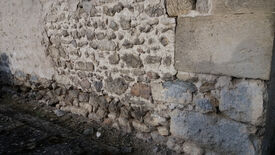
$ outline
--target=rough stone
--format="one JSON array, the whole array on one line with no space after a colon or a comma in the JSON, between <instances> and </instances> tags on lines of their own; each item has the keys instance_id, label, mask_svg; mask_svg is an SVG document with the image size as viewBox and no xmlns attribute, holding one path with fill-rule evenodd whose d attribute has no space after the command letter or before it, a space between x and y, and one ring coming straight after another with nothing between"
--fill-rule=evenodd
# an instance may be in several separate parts
<instances>
[{"instance_id":1,"label":"rough stone","mask_svg":"<svg viewBox=\"0 0 275 155\"><path fill-rule=\"evenodd\" d=\"M195 100L195 102L197 110L198 110L202 113L206 113L215 112L215 108L214 105L212 105L209 99L203 98L204 99L199 99Z\"/></svg>"},{"instance_id":2,"label":"rough stone","mask_svg":"<svg viewBox=\"0 0 275 155\"><path fill-rule=\"evenodd\" d=\"M82 88L87 90L91 88L91 82L90 84L89 80L85 79L82 80L81 81L80 79L79 84L81 87Z\"/></svg>"},{"instance_id":3,"label":"rough stone","mask_svg":"<svg viewBox=\"0 0 275 155\"><path fill-rule=\"evenodd\" d=\"M140 38L136 38L135 40L134 38L134 45L142 45L145 41L143 38L139 39Z\"/></svg>"},{"instance_id":4,"label":"rough stone","mask_svg":"<svg viewBox=\"0 0 275 155\"><path fill-rule=\"evenodd\" d=\"M116 46L117 46L115 42L113 41L108 40L106 39L102 39L104 40L101 40L94 42L96 46L97 45L96 47L103 51L114 51L116 50Z\"/></svg>"},{"instance_id":5,"label":"rough stone","mask_svg":"<svg viewBox=\"0 0 275 155\"><path fill-rule=\"evenodd\" d=\"M90 17L95 17L97 15L98 11L95 7L96 6L92 6L90 10Z\"/></svg>"},{"instance_id":6,"label":"rough stone","mask_svg":"<svg viewBox=\"0 0 275 155\"><path fill-rule=\"evenodd\" d=\"M128 86L128 85L125 81L125 80L121 78L116 78L114 79L110 77L106 79L105 82L105 86L106 90L112 93L116 93L114 94L120 95L122 94L127 90Z\"/></svg>"},{"instance_id":7,"label":"rough stone","mask_svg":"<svg viewBox=\"0 0 275 155\"><path fill-rule=\"evenodd\" d=\"M148 128L145 124L138 122L140 121L134 120L133 119L132 124L133 126L136 130L147 133L148 132L150 132L150 128Z\"/></svg>"},{"instance_id":8,"label":"rough stone","mask_svg":"<svg viewBox=\"0 0 275 155\"><path fill-rule=\"evenodd\" d=\"M80 93L79 96L79 101L82 102L88 102L89 100L89 94L87 93Z\"/></svg>"},{"instance_id":9,"label":"rough stone","mask_svg":"<svg viewBox=\"0 0 275 155\"><path fill-rule=\"evenodd\" d=\"M120 2L119 3L113 6L113 8L114 12L118 13L122 11L124 8L123 4Z\"/></svg>"},{"instance_id":10,"label":"rough stone","mask_svg":"<svg viewBox=\"0 0 275 155\"><path fill-rule=\"evenodd\" d=\"M167 56L169 57L165 57L163 60L163 64L167 66L170 66L172 64L172 60L171 56Z\"/></svg>"},{"instance_id":11,"label":"rough stone","mask_svg":"<svg viewBox=\"0 0 275 155\"><path fill-rule=\"evenodd\" d=\"M78 98L79 92L78 90L71 90L69 91L68 92L68 97L71 99Z\"/></svg>"},{"instance_id":12,"label":"rough stone","mask_svg":"<svg viewBox=\"0 0 275 155\"><path fill-rule=\"evenodd\" d=\"M168 127L160 126L162 127L158 127L157 129L160 135L164 136L168 136L169 134L169 132Z\"/></svg>"},{"instance_id":13,"label":"rough stone","mask_svg":"<svg viewBox=\"0 0 275 155\"><path fill-rule=\"evenodd\" d=\"M194 0L166 0L166 4L167 10L169 16L176 16L183 15L189 13L193 8L194 10L196 3L195 5L196 1Z\"/></svg>"},{"instance_id":14,"label":"rough stone","mask_svg":"<svg viewBox=\"0 0 275 155\"><path fill-rule=\"evenodd\" d=\"M119 108L117 103L118 102L114 100L111 102L110 103L108 107L108 110L112 113L116 113L114 114L119 113Z\"/></svg>"},{"instance_id":15,"label":"rough stone","mask_svg":"<svg viewBox=\"0 0 275 155\"><path fill-rule=\"evenodd\" d=\"M80 102L79 105L79 107L84 109L88 111L88 112L92 112L93 108L92 105L87 102Z\"/></svg>"},{"instance_id":16,"label":"rough stone","mask_svg":"<svg viewBox=\"0 0 275 155\"><path fill-rule=\"evenodd\" d=\"M77 61L75 64L75 68L76 70L89 71L93 71L94 70L94 66L92 62L87 62Z\"/></svg>"},{"instance_id":17,"label":"rough stone","mask_svg":"<svg viewBox=\"0 0 275 155\"><path fill-rule=\"evenodd\" d=\"M91 41L92 40L95 38L95 33L94 33L90 31L86 31L86 35L87 39Z\"/></svg>"},{"instance_id":18,"label":"rough stone","mask_svg":"<svg viewBox=\"0 0 275 155\"><path fill-rule=\"evenodd\" d=\"M114 32L111 32L107 34L108 41L109 40L117 39L115 38L117 37L116 34Z\"/></svg>"},{"instance_id":19,"label":"rough stone","mask_svg":"<svg viewBox=\"0 0 275 155\"><path fill-rule=\"evenodd\" d=\"M57 117L61 117L65 115L65 112L61 110L57 109L53 111L55 112L53 113L55 113Z\"/></svg>"},{"instance_id":20,"label":"rough stone","mask_svg":"<svg viewBox=\"0 0 275 155\"><path fill-rule=\"evenodd\" d=\"M95 81L94 84L95 89L98 93L99 92L102 90L103 84L101 81Z\"/></svg>"},{"instance_id":21,"label":"rough stone","mask_svg":"<svg viewBox=\"0 0 275 155\"><path fill-rule=\"evenodd\" d=\"M114 16L115 12L113 9L114 8L109 8L106 6L104 6L103 9L103 13L109 16Z\"/></svg>"},{"instance_id":22,"label":"rough stone","mask_svg":"<svg viewBox=\"0 0 275 155\"><path fill-rule=\"evenodd\" d=\"M185 142L183 145L183 151L185 154L196 155L203 155L204 153L203 149L199 148L198 146L194 144L189 142Z\"/></svg>"},{"instance_id":23,"label":"rough stone","mask_svg":"<svg viewBox=\"0 0 275 155\"><path fill-rule=\"evenodd\" d=\"M97 122L100 122L102 120L94 113L89 113L88 118Z\"/></svg>"},{"instance_id":24,"label":"rough stone","mask_svg":"<svg viewBox=\"0 0 275 155\"><path fill-rule=\"evenodd\" d=\"M175 66L177 70L187 72L209 73L214 74L223 74L237 77L260 78L265 80L269 79L271 59L274 35L274 15L270 14L258 13L256 14L248 14L226 15L214 16L190 17L179 17L176 36Z\"/></svg>"},{"instance_id":25,"label":"rough stone","mask_svg":"<svg viewBox=\"0 0 275 155\"><path fill-rule=\"evenodd\" d=\"M167 147L172 150L177 151L175 152L179 153L183 152L183 149L181 145L181 141L180 143L175 137L170 136L168 139L168 141L166 143Z\"/></svg>"},{"instance_id":26,"label":"rough stone","mask_svg":"<svg viewBox=\"0 0 275 155\"><path fill-rule=\"evenodd\" d=\"M159 4L155 5L151 5L147 6L147 9L146 7L145 12L148 16L153 17L158 17L164 14L165 10L164 12L165 9Z\"/></svg>"},{"instance_id":27,"label":"rough stone","mask_svg":"<svg viewBox=\"0 0 275 155\"><path fill-rule=\"evenodd\" d=\"M126 41L125 39L122 45L123 46L127 49L128 49L133 47L133 43L126 39Z\"/></svg>"},{"instance_id":28,"label":"rough stone","mask_svg":"<svg viewBox=\"0 0 275 155\"><path fill-rule=\"evenodd\" d=\"M106 36L106 34L102 32L96 34L96 38L99 40L103 40Z\"/></svg>"},{"instance_id":29,"label":"rough stone","mask_svg":"<svg viewBox=\"0 0 275 155\"><path fill-rule=\"evenodd\" d=\"M163 74L161 79L165 81L171 81L177 79L174 77L176 76L170 73L165 73Z\"/></svg>"},{"instance_id":30,"label":"rough stone","mask_svg":"<svg viewBox=\"0 0 275 155\"><path fill-rule=\"evenodd\" d=\"M131 27L131 20L129 19L124 18L120 18L120 24L122 29L125 30L129 30Z\"/></svg>"},{"instance_id":31,"label":"rough stone","mask_svg":"<svg viewBox=\"0 0 275 155\"><path fill-rule=\"evenodd\" d=\"M110 64L114 65L119 63L120 59L119 54L117 53L113 53L115 54L110 55L108 58Z\"/></svg>"},{"instance_id":32,"label":"rough stone","mask_svg":"<svg viewBox=\"0 0 275 155\"><path fill-rule=\"evenodd\" d=\"M169 43L169 41L167 37L162 36L159 40L160 42L164 47L168 45Z\"/></svg>"},{"instance_id":33,"label":"rough stone","mask_svg":"<svg viewBox=\"0 0 275 155\"><path fill-rule=\"evenodd\" d=\"M118 120L119 124L123 129L125 132L129 133L133 130L132 129L130 122L125 118L119 117Z\"/></svg>"},{"instance_id":34,"label":"rough stone","mask_svg":"<svg viewBox=\"0 0 275 155\"><path fill-rule=\"evenodd\" d=\"M162 59L163 58L156 56L149 56L151 55L147 56L145 59L145 62L148 64L158 64L156 63L160 64Z\"/></svg>"},{"instance_id":35,"label":"rough stone","mask_svg":"<svg viewBox=\"0 0 275 155\"><path fill-rule=\"evenodd\" d=\"M151 95L151 89L148 85L140 83L137 83L133 85L131 89L131 94L135 96L140 97L147 99L149 99L149 98Z\"/></svg>"},{"instance_id":36,"label":"rough stone","mask_svg":"<svg viewBox=\"0 0 275 155\"><path fill-rule=\"evenodd\" d=\"M68 31L66 30L62 30L62 32L61 32L63 37L68 37L69 35Z\"/></svg>"},{"instance_id":37,"label":"rough stone","mask_svg":"<svg viewBox=\"0 0 275 155\"><path fill-rule=\"evenodd\" d=\"M153 131L152 133L151 131L151 136L153 140L154 141L155 141L161 144L165 144L167 140L167 138L159 134L158 131Z\"/></svg>"},{"instance_id":38,"label":"rough stone","mask_svg":"<svg viewBox=\"0 0 275 155\"><path fill-rule=\"evenodd\" d=\"M192 93L196 92L197 90L196 86L191 83L186 82L177 80L178 81L169 81L162 83L164 84L158 83L153 83L152 86L152 93L153 99L157 101L161 101L171 103L180 103L184 104L189 103L192 101Z\"/></svg>"},{"instance_id":39,"label":"rough stone","mask_svg":"<svg viewBox=\"0 0 275 155\"><path fill-rule=\"evenodd\" d=\"M96 113L97 117L101 120L104 118L105 118L106 114L107 114L105 110L101 108L99 108Z\"/></svg>"},{"instance_id":40,"label":"rough stone","mask_svg":"<svg viewBox=\"0 0 275 155\"><path fill-rule=\"evenodd\" d=\"M85 129L83 132L84 135L90 135L94 134L95 130L94 132L94 128L87 128L89 129Z\"/></svg>"},{"instance_id":41,"label":"rough stone","mask_svg":"<svg viewBox=\"0 0 275 155\"><path fill-rule=\"evenodd\" d=\"M237 122L218 117L214 115L208 115L192 112L188 112L176 110L171 114L171 119L170 130L173 136L178 136L176 137L182 138L186 140L189 140L204 147L215 151L220 153L239 154L257 154L256 150L259 150L259 148L255 148L257 145L254 146L250 139L250 132L245 125Z\"/></svg>"},{"instance_id":42,"label":"rough stone","mask_svg":"<svg viewBox=\"0 0 275 155\"><path fill-rule=\"evenodd\" d=\"M142 66L142 62L140 58L139 57L132 54L126 54L122 56L122 60L126 63L127 66L134 68L140 68Z\"/></svg>"},{"instance_id":43,"label":"rough stone","mask_svg":"<svg viewBox=\"0 0 275 155\"><path fill-rule=\"evenodd\" d=\"M81 116L87 117L88 113L89 112L85 109L79 108L72 106L67 106L65 107L61 107L61 110L66 111L68 111L78 115L83 115Z\"/></svg>"},{"instance_id":44,"label":"rough stone","mask_svg":"<svg viewBox=\"0 0 275 155\"><path fill-rule=\"evenodd\" d=\"M263 122L264 104L264 90L265 88L262 82L258 81L242 81L236 85L234 89L229 89L231 90L226 89L226 88L221 91L221 101L219 107L220 111L231 118L238 121L250 123L256 125L262 122Z\"/></svg>"},{"instance_id":45,"label":"rough stone","mask_svg":"<svg viewBox=\"0 0 275 155\"><path fill-rule=\"evenodd\" d=\"M147 72L147 74L146 74L148 78L152 80L153 79L159 79L160 75L159 77L158 73L150 71L151 72Z\"/></svg>"},{"instance_id":46,"label":"rough stone","mask_svg":"<svg viewBox=\"0 0 275 155\"><path fill-rule=\"evenodd\" d=\"M112 21L111 21L109 25L109 26L112 30L117 31L119 28L118 24L116 22Z\"/></svg>"},{"instance_id":47,"label":"rough stone","mask_svg":"<svg viewBox=\"0 0 275 155\"><path fill-rule=\"evenodd\" d=\"M213 82L205 82L200 86L199 91L203 93L206 92L208 92L215 89L215 83Z\"/></svg>"},{"instance_id":48,"label":"rough stone","mask_svg":"<svg viewBox=\"0 0 275 155\"><path fill-rule=\"evenodd\" d=\"M140 107L133 107L130 113L133 118L142 122L143 120L144 115L146 114L146 110ZM131 100L132 104L136 104L139 105L141 103L142 105L142 102L139 102L132 101Z\"/></svg>"},{"instance_id":49,"label":"rough stone","mask_svg":"<svg viewBox=\"0 0 275 155\"><path fill-rule=\"evenodd\" d=\"M167 125L168 123L166 119L166 118L160 116L156 114L152 114L148 113L148 115L147 113L144 119L144 122L150 126L156 126L163 125Z\"/></svg>"}]
</instances>

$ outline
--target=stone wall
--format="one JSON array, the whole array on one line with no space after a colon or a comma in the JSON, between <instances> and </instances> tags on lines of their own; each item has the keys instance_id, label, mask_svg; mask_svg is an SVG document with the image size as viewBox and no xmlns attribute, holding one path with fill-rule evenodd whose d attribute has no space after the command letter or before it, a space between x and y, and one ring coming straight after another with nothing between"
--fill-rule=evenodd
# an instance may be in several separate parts
<instances>
[{"instance_id":1,"label":"stone wall","mask_svg":"<svg viewBox=\"0 0 275 155\"><path fill-rule=\"evenodd\" d=\"M259 154L265 129L265 118L267 99L267 80L270 72L271 50L270 42L274 36L272 26L273 18L258 17L263 21L264 25L249 29L264 32L258 40L267 42L256 50L266 52L262 57L253 59L253 63L244 63L239 66L227 69L226 72L211 72L207 66L202 70L204 64L195 63L189 66L188 61L194 59L188 54L176 54L182 50L202 51L202 48L195 49L199 43L217 45L221 49L225 46L227 51L232 52L231 47L222 40L219 44L210 39L204 38L191 41L196 37L187 38L188 47L178 48L178 43L185 39L180 39L178 35L184 35L186 31L178 31L183 24L187 24L184 28L188 27L188 22L180 22L187 19L191 21L196 20L204 24L204 18L217 18L208 15L218 12L219 8L213 9L216 5L222 7L223 5L215 1L190 1L182 0L175 1L165 0L97 0L93 1L81 0L66 0L34 2L30 0L13 1L3 0L0 4L6 6L7 10L0 10L1 27L0 32L4 36L0 39L5 41L0 47L2 70L12 73L14 85L24 85L30 88L40 101L63 110L82 115L105 125L127 132L135 132L137 137L146 140L153 140L181 153L194 154ZM232 2L233 7L245 6L260 13L273 9L259 9L258 5L267 5L250 2L240 5ZM206 24L205 29L200 27L194 29L202 32L212 27L211 31L219 36L218 41L223 36L229 34ZM262 64L251 76L242 72L248 68L238 69L243 66L258 65ZM223 74L228 76L193 73L192 72ZM19 25L23 25L19 33L10 33L18 30ZM230 36L233 41L238 43L238 37ZM244 59L249 51L243 50ZM248 25L256 21L252 18ZM193 70L192 65L201 70ZM244 62L238 59L233 63ZM174 18L168 15L183 17ZM211 67L219 67L217 63ZM220 15L218 20L224 20ZM24 19L30 19L28 24ZM230 30L230 26L223 28ZM6 20L9 15L11 20ZM176 10L170 10L177 6ZM15 10L11 14L9 10ZM227 2L223 4L231 5Z\"/></svg>"}]
</instances>

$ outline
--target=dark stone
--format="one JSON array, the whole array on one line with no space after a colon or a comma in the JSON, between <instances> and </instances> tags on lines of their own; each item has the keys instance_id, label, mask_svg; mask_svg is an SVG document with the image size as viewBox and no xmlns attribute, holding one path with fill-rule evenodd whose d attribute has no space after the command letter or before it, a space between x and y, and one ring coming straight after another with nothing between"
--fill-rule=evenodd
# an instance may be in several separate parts
<instances>
[{"instance_id":1,"label":"dark stone","mask_svg":"<svg viewBox=\"0 0 275 155\"><path fill-rule=\"evenodd\" d=\"M119 112L118 101L114 100L112 100L109 105L108 108L109 112L118 113Z\"/></svg>"},{"instance_id":2,"label":"dark stone","mask_svg":"<svg viewBox=\"0 0 275 155\"><path fill-rule=\"evenodd\" d=\"M133 85L131 89L131 94L135 96L140 97L147 99L149 99L151 95L151 89L148 85L140 83L137 83Z\"/></svg>"},{"instance_id":3,"label":"dark stone","mask_svg":"<svg viewBox=\"0 0 275 155\"><path fill-rule=\"evenodd\" d=\"M167 46L169 43L169 42L168 38L163 36L163 38L162 36L159 40L160 42L163 46Z\"/></svg>"},{"instance_id":4,"label":"dark stone","mask_svg":"<svg viewBox=\"0 0 275 155\"><path fill-rule=\"evenodd\" d=\"M150 55L146 57L145 62L148 64L158 64L156 63L160 64L161 63L161 59L163 58L156 56L150 56Z\"/></svg>"},{"instance_id":5,"label":"dark stone","mask_svg":"<svg viewBox=\"0 0 275 155\"><path fill-rule=\"evenodd\" d=\"M211 103L209 99L204 98L202 99L197 99L195 102L197 109L202 113L206 113L215 112L215 108Z\"/></svg>"},{"instance_id":6,"label":"dark stone","mask_svg":"<svg viewBox=\"0 0 275 155\"><path fill-rule=\"evenodd\" d=\"M82 79L84 80L80 80L79 83L80 84L81 88L86 89L90 89L91 87L91 83L86 79Z\"/></svg>"},{"instance_id":7,"label":"dark stone","mask_svg":"<svg viewBox=\"0 0 275 155\"><path fill-rule=\"evenodd\" d=\"M169 57L165 57L163 61L163 64L167 66L170 66L172 62L172 60L171 56L167 56Z\"/></svg>"},{"instance_id":8,"label":"dark stone","mask_svg":"<svg viewBox=\"0 0 275 155\"><path fill-rule=\"evenodd\" d=\"M113 21L111 21L109 25L109 26L112 30L117 31L119 28L117 23Z\"/></svg>"},{"instance_id":9,"label":"dark stone","mask_svg":"<svg viewBox=\"0 0 275 155\"><path fill-rule=\"evenodd\" d=\"M134 41L134 45L142 45L145 41L142 37L142 39L136 38Z\"/></svg>"},{"instance_id":10,"label":"dark stone","mask_svg":"<svg viewBox=\"0 0 275 155\"><path fill-rule=\"evenodd\" d=\"M200 86L199 91L203 93L204 92L208 92L215 89L215 83L213 82L206 82L204 83Z\"/></svg>"},{"instance_id":11,"label":"dark stone","mask_svg":"<svg viewBox=\"0 0 275 155\"><path fill-rule=\"evenodd\" d=\"M80 102L88 102L89 101L89 97L88 93L80 93L78 98Z\"/></svg>"},{"instance_id":12,"label":"dark stone","mask_svg":"<svg viewBox=\"0 0 275 155\"><path fill-rule=\"evenodd\" d=\"M119 3L113 6L113 8L114 12L118 13L122 11L124 8L123 4L120 2Z\"/></svg>"},{"instance_id":13,"label":"dark stone","mask_svg":"<svg viewBox=\"0 0 275 155\"><path fill-rule=\"evenodd\" d=\"M95 7L96 6L92 6L90 12L90 17L95 17L97 15L98 11Z\"/></svg>"},{"instance_id":14,"label":"dark stone","mask_svg":"<svg viewBox=\"0 0 275 155\"><path fill-rule=\"evenodd\" d=\"M138 68L142 67L143 64L142 63L141 59L139 57L132 54L125 54L122 58L122 59L126 64L128 66L134 68Z\"/></svg>"},{"instance_id":15,"label":"dark stone","mask_svg":"<svg viewBox=\"0 0 275 155\"><path fill-rule=\"evenodd\" d=\"M132 48L133 47L133 43L132 43L128 40L127 39L125 40L124 41L122 45L123 46L127 49Z\"/></svg>"},{"instance_id":16,"label":"dark stone","mask_svg":"<svg viewBox=\"0 0 275 155\"><path fill-rule=\"evenodd\" d=\"M120 24L122 29L125 30L129 30L131 27L131 20L130 19L120 18Z\"/></svg>"},{"instance_id":17,"label":"dark stone","mask_svg":"<svg viewBox=\"0 0 275 155\"><path fill-rule=\"evenodd\" d=\"M105 82L106 90L112 93L114 93L118 95L120 95L124 93L127 89L128 88L128 84L126 83L124 79L120 78L113 79L110 77L106 79Z\"/></svg>"},{"instance_id":18,"label":"dark stone","mask_svg":"<svg viewBox=\"0 0 275 155\"><path fill-rule=\"evenodd\" d=\"M119 54L117 53L113 53L115 54L110 55L108 58L110 64L114 65L119 63L120 59Z\"/></svg>"},{"instance_id":19,"label":"dark stone","mask_svg":"<svg viewBox=\"0 0 275 155\"><path fill-rule=\"evenodd\" d=\"M98 93L99 92L102 90L103 84L101 81L95 81L94 84L95 89Z\"/></svg>"},{"instance_id":20,"label":"dark stone","mask_svg":"<svg viewBox=\"0 0 275 155\"><path fill-rule=\"evenodd\" d=\"M150 71L151 72L147 72L147 74L146 74L148 78L152 80L153 79L159 79L160 75L159 77L158 73Z\"/></svg>"},{"instance_id":21,"label":"dark stone","mask_svg":"<svg viewBox=\"0 0 275 155\"><path fill-rule=\"evenodd\" d=\"M153 6L149 5L145 10L145 12L148 16L153 17L158 17L162 15L164 15L165 11L164 12L165 9L159 4Z\"/></svg>"},{"instance_id":22,"label":"dark stone","mask_svg":"<svg viewBox=\"0 0 275 155\"><path fill-rule=\"evenodd\" d=\"M102 32L99 33L97 33L96 36L98 40L103 40L106 36L107 35Z\"/></svg>"},{"instance_id":23,"label":"dark stone","mask_svg":"<svg viewBox=\"0 0 275 155\"><path fill-rule=\"evenodd\" d=\"M192 83L187 82L178 80L174 81L168 81L163 83L163 87L166 89L168 89L170 95L168 96L176 96L180 95L185 92L190 91L188 92L193 93L197 91L197 87Z\"/></svg>"},{"instance_id":24,"label":"dark stone","mask_svg":"<svg viewBox=\"0 0 275 155\"><path fill-rule=\"evenodd\" d=\"M165 73L162 78L164 81L168 81L175 80L176 77L173 75L169 73Z\"/></svg>"},{"instance_id":25,"label":"dark stone","mask_svg":"<svg viewBox=\"0 0 275 155\"><path fill-rule=\"evenodd\" d=\"M69 36L69 34L67 30L62 30L62 36L67 37Z\"/></svg>"}]
</instances>

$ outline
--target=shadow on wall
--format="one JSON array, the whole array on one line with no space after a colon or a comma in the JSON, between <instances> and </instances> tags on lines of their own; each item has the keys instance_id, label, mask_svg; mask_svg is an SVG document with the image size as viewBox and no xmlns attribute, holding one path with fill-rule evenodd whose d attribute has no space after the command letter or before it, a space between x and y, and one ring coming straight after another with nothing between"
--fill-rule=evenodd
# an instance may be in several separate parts
<instances>
[{"instance_id":1,"label":"shadow on wall","mask_svg":"<svg viewBox=\"0 0 275 155\"><path fill-rule=\"evenodd\" d=\"M12 84L12 76L10 68L10 63L8 55L5 53L1 53L0 56L0 86L11 84Z\"/></svg>"},{"instance_id":2,"label":"shadow on wall","mask_svg":"<svg viewBox=\"0 0 275 155\"><path fill-rule=\"evenodd\" d=\"M268 155L275 154L275 114L275 39L274 37L273 48L273 52L271 68L270 81L268 90L269 98L267 109L267 112L266 129L263 144L262 154L264 155Z\"/></svg>"}]
</instances>

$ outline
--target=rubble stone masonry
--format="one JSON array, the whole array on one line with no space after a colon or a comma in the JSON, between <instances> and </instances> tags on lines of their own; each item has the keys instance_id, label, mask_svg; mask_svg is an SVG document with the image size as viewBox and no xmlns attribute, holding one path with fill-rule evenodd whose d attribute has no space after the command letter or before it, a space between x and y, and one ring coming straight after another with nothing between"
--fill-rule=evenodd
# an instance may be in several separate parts
<instances>
[{"instance_id":1,"label":"rubble stone masonry","mask_svg":"<svg viewBox=\"0 0 275 155\"><path fill-rule=\"evenodd\" d=\"M267 88L271 66L272 49L274 34L274 0L269 0L259 3L255 0L246 0L241 5L239 1L218 0L116 0L0 0L0 21L0 66L2 82L9 82L4 77L11 74L12 84L26 86L33 90L44 104L55 106L59 109L81 115L95 121L123 131L136 133L137 137L145 140L152 139L158 143L163 144L179 153L196 154L260 154L263 138L265 132L266 108L268 100Z\"/></svg>"}]
</instances>

